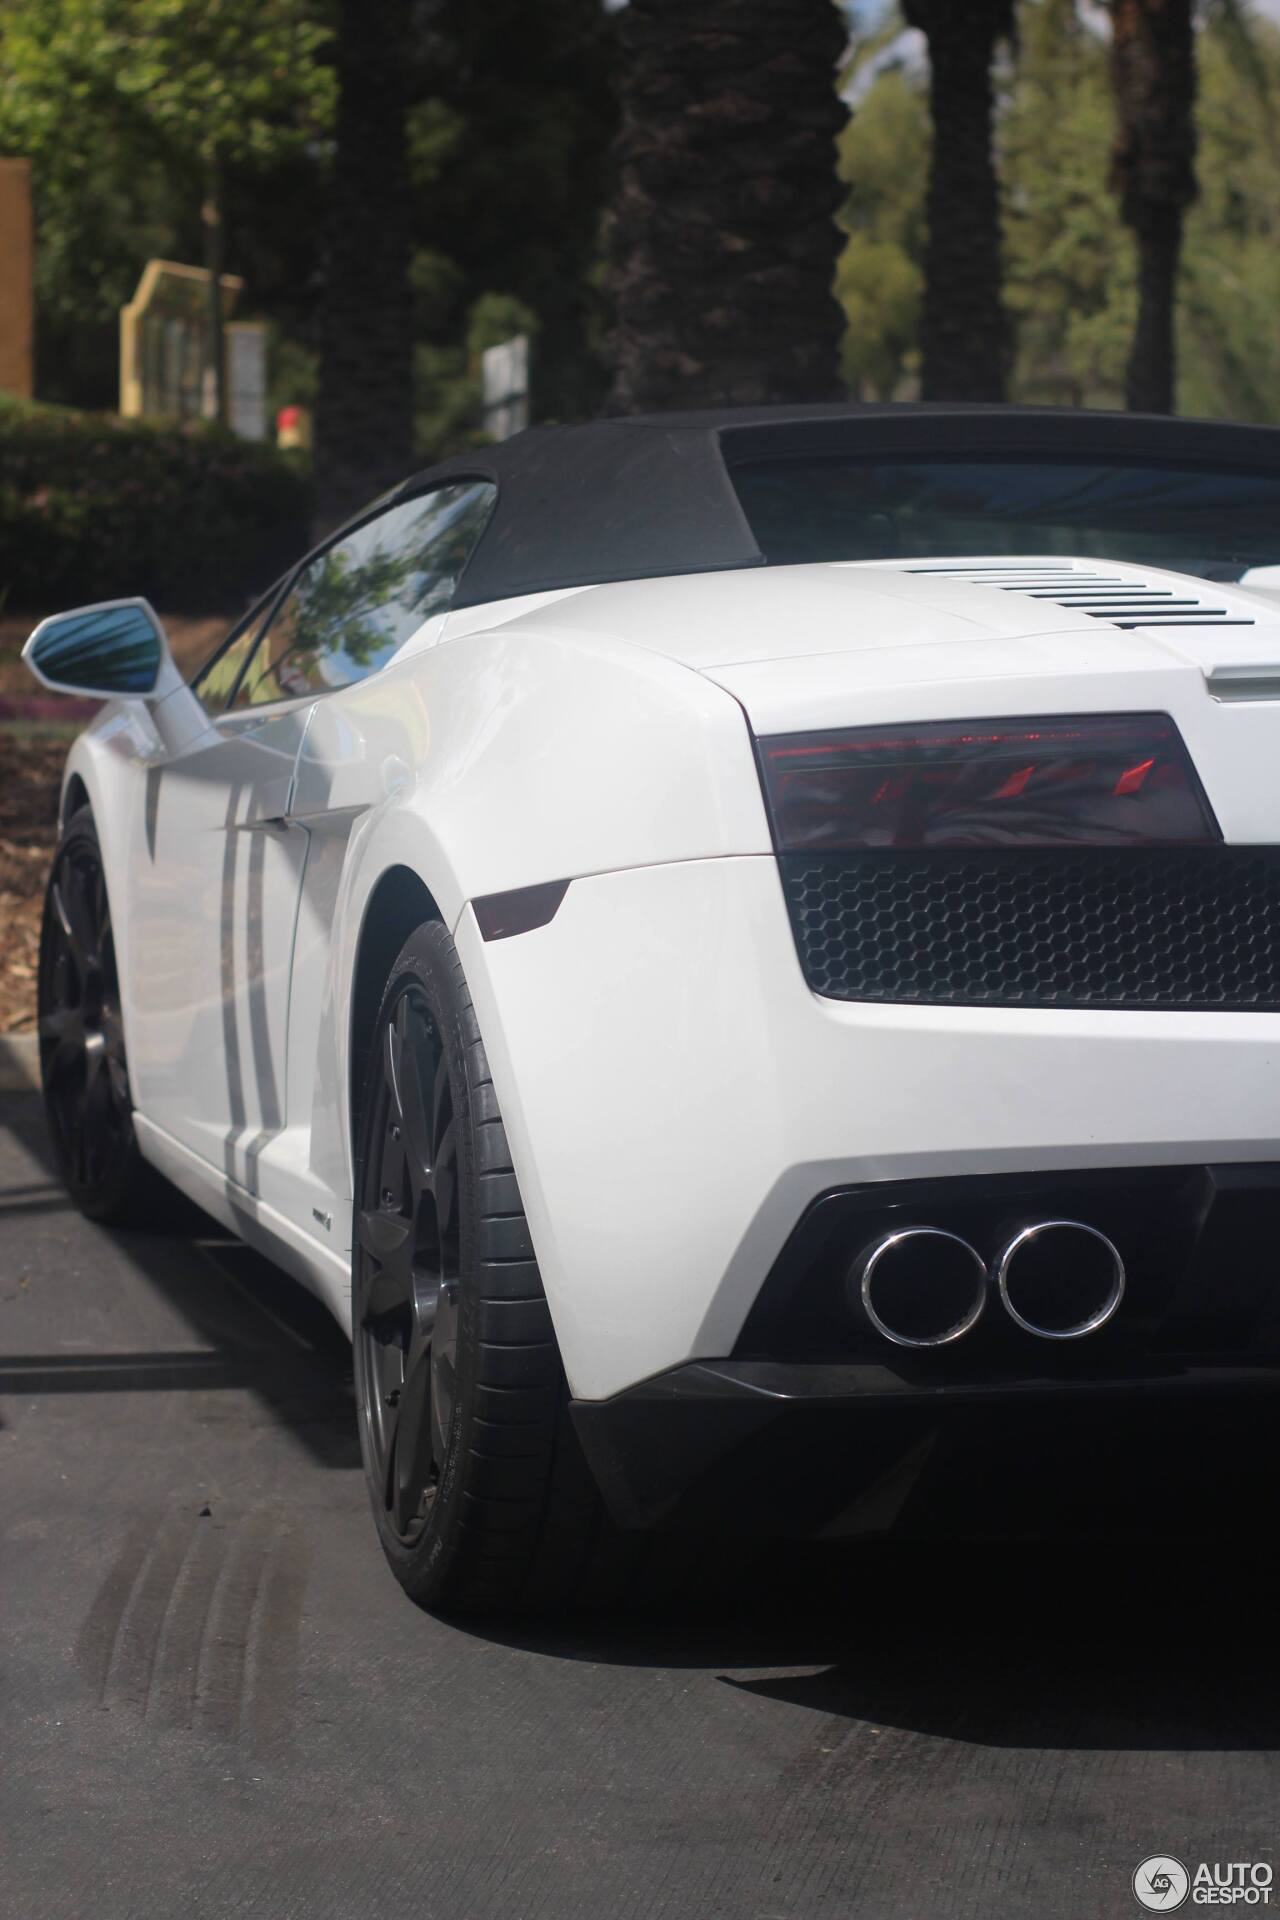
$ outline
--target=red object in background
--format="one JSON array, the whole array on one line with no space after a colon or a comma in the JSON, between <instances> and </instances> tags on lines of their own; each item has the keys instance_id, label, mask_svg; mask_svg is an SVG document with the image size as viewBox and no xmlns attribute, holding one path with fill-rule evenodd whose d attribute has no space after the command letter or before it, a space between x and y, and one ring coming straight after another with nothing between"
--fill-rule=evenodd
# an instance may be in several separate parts
<instances>
[{"instance_id":1,"label":"red object in background","mask_svg":"<svg viewBox=\"0 0 1280 1920\"><path fill-rule=\"evenodd\" d=\"M311 442L311 421L308 409L303 405L291 403L278 409L275 419L277 446L284 450L309 449Z\"/></svg>"}]
</instances>

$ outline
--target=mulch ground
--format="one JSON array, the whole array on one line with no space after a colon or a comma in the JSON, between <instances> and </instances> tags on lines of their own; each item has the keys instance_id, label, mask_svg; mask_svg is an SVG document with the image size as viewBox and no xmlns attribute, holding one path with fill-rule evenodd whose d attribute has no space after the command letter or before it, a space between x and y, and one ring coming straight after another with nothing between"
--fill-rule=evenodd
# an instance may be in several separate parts
<instances>
[{"instance_id":1,"label":"mulch ground","mask_svg":"<svg viewBox=\"0 0 1280 1920\"><path fill-rule=\"evenodd\" d=\"M40 733L13 725L0 729L0 1034L34 1029L36 969L44 884L55 840L59 785L69 743L67 734Z\"/></svg>"}]
</instances>

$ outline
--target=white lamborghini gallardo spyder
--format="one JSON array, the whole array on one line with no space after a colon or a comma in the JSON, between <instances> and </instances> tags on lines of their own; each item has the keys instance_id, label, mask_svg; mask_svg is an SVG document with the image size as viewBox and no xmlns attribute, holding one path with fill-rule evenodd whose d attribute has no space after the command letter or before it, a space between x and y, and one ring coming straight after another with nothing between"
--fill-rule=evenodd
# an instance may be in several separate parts
<instances>
[{"instance_id":1,"label":"white lamborghini gallardo spyder","mask_svg":"<svg viewBox=\"0 0 1280 1920\"><path fill-rule=\"evenodd\" d=\"M1028 410L831 407L642 418L531 432L418 474L295 565L185 683L145 600L116 601L43 621L25 655L44 684L108 700L69 753L40 963L39 1033L47 1114L67 1186L94 1219L123 1218L159 1173L321 1296L353 1337L360 1437L377 1531L396 1576L420 1603L467 1609L572 1595L643 1530L737 1524L809 1535L893 1524L926 1497L931 1450L948 1411L1034 1409L1052 1437L1082 1402L1150 1406L1191 1387L1229 1393L1278 1378L1280 1290L1257 1249L1280 1221L1280 434L1270 430Z\"/></svg>"}]
</instances>

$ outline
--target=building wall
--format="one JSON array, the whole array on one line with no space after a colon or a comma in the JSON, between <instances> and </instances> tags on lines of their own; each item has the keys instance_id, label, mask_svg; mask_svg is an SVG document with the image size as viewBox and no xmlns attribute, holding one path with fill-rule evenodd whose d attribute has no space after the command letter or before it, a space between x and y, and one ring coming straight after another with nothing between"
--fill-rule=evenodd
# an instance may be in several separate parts
<instances>
[{"instance_id":1,"label":"building wall","mask_svg":"<svg viewBox=\"0 0 1280 1920\"><path fill-rule=\"evenodd\" d=\"M30 162L24 159L0 158L0 391L31 397L33 376L33 240L30 189Z\"/></svg>"}]
</instances>

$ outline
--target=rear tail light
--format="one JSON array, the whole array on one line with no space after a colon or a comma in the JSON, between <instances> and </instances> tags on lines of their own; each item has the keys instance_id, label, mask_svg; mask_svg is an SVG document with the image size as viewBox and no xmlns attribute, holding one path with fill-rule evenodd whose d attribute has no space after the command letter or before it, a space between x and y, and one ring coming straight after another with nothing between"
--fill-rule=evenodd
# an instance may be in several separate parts
<instances>
[{"instance_id":1,"label":"rear tail light","mask_svg":"<svg viewBox=\"0 0 1280 1920\"><path fill-rule=\"evenodd\" d=\"M769 737L759 743L765 790L779 852L933 847L1194 844L1216 843L1221 836L1177 728L1165 714L1128 715L932 724Z\"/></svg>"}]
</instances>

